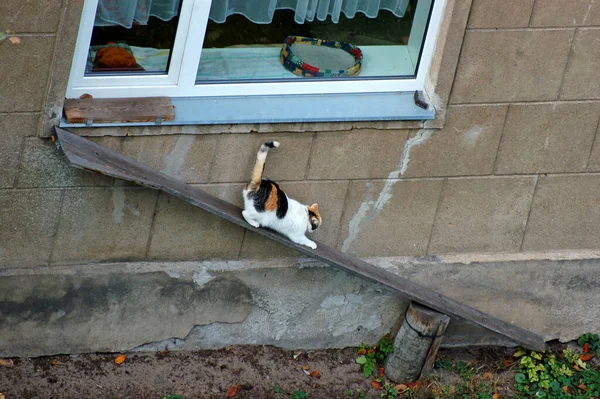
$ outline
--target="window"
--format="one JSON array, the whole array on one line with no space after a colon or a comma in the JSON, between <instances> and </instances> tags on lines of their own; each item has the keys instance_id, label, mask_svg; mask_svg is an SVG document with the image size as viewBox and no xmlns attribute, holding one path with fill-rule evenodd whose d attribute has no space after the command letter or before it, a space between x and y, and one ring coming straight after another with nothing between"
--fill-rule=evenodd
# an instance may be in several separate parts
<instances>
[{"instance_id":1,"label":"window","mask_svg":"<svg viewBox=\"0 0 600 399\"><path fill-rule=\"evenodd\" d=\"M266 122L388 119L432 119L433 111L416 107L413 97L414 91L423 91L445 0L86 0L84 6L67 94L67 98L76 98L87 93L96 98L111 98L169 96L176 103L178 123ZM283 66L282 49L287 36L290 60L293 56L318 70L355 71L360 57L344 43L357 46L362 53L359 74L335 76L329 73L322 77L299 76ZM326 39L332 42L310 42L297 37Z\"/></svg>"}]
</instances>

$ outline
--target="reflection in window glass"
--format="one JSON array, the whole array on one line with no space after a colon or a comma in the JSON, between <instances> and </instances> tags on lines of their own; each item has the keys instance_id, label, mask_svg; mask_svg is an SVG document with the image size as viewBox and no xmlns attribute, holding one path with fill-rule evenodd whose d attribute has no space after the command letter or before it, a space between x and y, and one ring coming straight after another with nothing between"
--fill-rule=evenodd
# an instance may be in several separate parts
<instances>
[{"instance_id":1,"label":"reflection in window glass","mask_svg":"<svg viewBox=\"0 0 600 399\"><path fill-rule=\"evenodd\" d=\"M359 74L342 74L342 78L370 77L414 77L418 66L427 25L434 0L373 0L369 1L287 0L255 0L249 8L247 0L212 0L211 9L197 75L197 82L220 81L307 79L308 74L282 66L281 49L286 37L291 36L324 39L333 43L348 43L359 47L362 52L361 70ZM308 65L308 70L328 70L344 72L351 71L357 59L348 48L324 47L321 42L311 42L322 45L299 44L294 43L290 47L297 63L299 59ZM284 52L284 62L293 58ZM325 74L324 79L337 77Z\"/></svg>"},{"instance_id":2,"label":"reflection in window glass","mask_svg":"<svg viewBox=\"0 0 600 399\"><path fill-rule=\"evenodd\" d=\"M119 75L136 73L167 74L170 58L170 54L173 47L178 20L181 0L99 0L85 69L86 75L93 74L114 74Z\"/></svg>"}]
</instances>

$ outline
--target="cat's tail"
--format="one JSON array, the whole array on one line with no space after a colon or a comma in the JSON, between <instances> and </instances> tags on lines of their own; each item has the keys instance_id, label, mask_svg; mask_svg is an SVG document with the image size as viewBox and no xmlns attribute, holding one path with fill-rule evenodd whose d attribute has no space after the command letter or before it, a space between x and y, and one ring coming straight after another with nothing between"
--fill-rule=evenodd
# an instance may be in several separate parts
<instances>
[{"instance_id":1,"label":"cat's tail","mask_svg":"<svg viewBox=\"0 0 600 399\"><path fill-rule=\"evenodd\" d=\"M257 159L253 171L250 183L248 185L247 189L250 191L256 191L260 185L262 180L262 176L267 155L270 149L279 147L280 143L276 141L269 141L262 144L257 154Z\"/></svg>"}]
</instances>

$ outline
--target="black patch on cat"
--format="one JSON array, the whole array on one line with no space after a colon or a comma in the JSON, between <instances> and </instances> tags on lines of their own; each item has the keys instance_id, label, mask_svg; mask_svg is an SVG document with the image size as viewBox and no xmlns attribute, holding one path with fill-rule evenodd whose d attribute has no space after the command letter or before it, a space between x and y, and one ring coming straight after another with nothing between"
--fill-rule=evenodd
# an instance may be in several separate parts
<instances>
[{"instance_id":1,"label":"black patch on cat","mask_svg":"<svg viewBox=\"0 0 600 399\"><path fill-rule=\"evenodd\" d=\"M270 181L266 179L263 179L260 184L258 190L252 193L252 197L254 204L255 209L259 212L265 212L265 204L268 199L270 195L272 190L272 186Z\"/></svg>"},{"instance_id":2,"label":"black patch on cat","mask_svg":"<svg viewBox=\"0 0 600 399\"><path fill-rule=\"evenodd\" d=\"M270 182L276 187L277 191L277 196L278 204L276 214L279 219L283 219L286 215L288 210L288 200L286 195L280 188L277 183L274 182Z\"/></svg>"},{"instance_id":3,"label":"black patch on cat","mask_svg":"<svg viewBox=\"0 0 600 399\"><path fill-rule=\"evenodd\" d=\"M314 212L309 209L308 211L309 217L314 217L316 218L317 216Z\"/></svg>"},{"instance_id":4,"label":"black patch on cat","mask_svg":"<svg viewBox=\"0 0 600 399\"><path fill-rule=\"evenodd\" d=\"M274 142L272 141L268 141L270 142L266 142L265 145L270 148L275 148Z\"/></svg>"}]
</instances>

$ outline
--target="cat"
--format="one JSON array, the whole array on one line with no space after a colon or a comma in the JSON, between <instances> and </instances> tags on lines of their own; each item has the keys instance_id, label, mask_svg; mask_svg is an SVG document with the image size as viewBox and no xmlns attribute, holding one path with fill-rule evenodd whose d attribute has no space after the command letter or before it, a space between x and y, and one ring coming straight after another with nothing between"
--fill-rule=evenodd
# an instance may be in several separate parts
<instances>
[{"instance_id":1,"label":"cat","mask_svg":"<svg viewBox=\"0 0 600 399\"><path fill-rule=\"evenodd\" d=\"M321 225L322 220L316 203L310 206L304 205L297 201L288 197L281 189L278 184L270 180L262 178L266 158L270 149L279 147L279 141L270 141L261 145L257 155L257 159L252 174L251 180L243 190L244 206L243 216L246 221L255 228L266 227L276 231L289 238L292 242L309 247L316 250L317 244L305 236L307 232L311 233Z\"/></svg>"}]
</instances>

